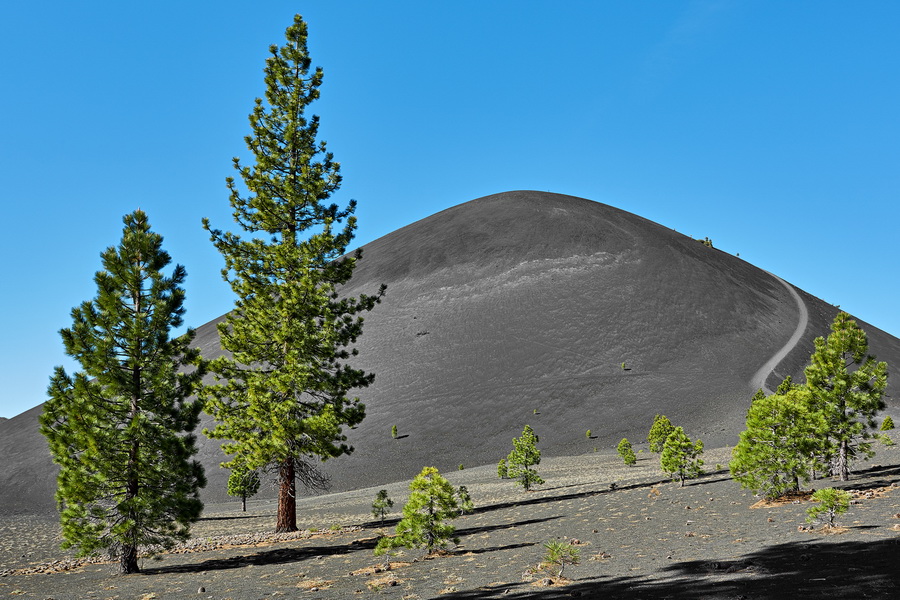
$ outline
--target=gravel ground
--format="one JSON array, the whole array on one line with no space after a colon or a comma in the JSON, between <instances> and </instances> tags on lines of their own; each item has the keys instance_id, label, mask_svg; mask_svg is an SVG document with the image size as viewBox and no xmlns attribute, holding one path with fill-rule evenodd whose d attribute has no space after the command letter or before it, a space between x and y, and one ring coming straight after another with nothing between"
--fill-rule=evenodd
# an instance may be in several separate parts
<instances>
[{"instance_id":1,"label":"gravel ground","mask_svg":"<svg viewBox=\"0 0 900 600\"><path fill-rule=\"evenodd\" d=\"M900 593L896 571L900 547L900 450L879 447L879 455L843 487L859 490L858 500L838 523L847 527L833 532L803 530L807 501L751 509L757 500L720 471L680 487L663 479L652 456L643 453L637 467L624 467L615 455L601 453L545 460L538 469L546 484L530 494L496 477L494 465L444 473L454 485L466 485L475 499L476 512L454 521L462 544L426 561L418 550L398 553L387 572L372 552L380 527L368 511L378 487L302 499L297 503L300 532L287 538L270 535L275 507L271 502L251 502L247 513L241 513L238 504L208 506L190 544L157 560L144 559L141 574L119 577L113 564L72 564L59 549L56 519L26 518L0 519L0 597L71 599L189 598L245 600L276 597L301 598L555 598L604 596L619 598L779 598L788 589L793 597L895 598ZM563 580L553 574L532 572L542 558L545 541L565 539L580 549L581 563L567 568ZM406 482L383 486L395 501L395 513L383 529L389 532L407 495ZM729 449L716 449L704 454L709 470L728 461ZM816 487L840 484L819 480Z\"/></svg>"}]
</instances>

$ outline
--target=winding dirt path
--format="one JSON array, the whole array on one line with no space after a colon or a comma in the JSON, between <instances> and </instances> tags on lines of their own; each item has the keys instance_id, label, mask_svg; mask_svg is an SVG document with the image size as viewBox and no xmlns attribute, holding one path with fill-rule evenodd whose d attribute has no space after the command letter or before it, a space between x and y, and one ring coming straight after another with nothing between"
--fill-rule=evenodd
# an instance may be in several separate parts
<instances>
[{"instance_id":1,"label":"winding dirt path","mask_svg":"<svg viewBox=\"0 0 900 600\"><path fill-rule=\"evenodd\" d=\"M786 344L763 365L754 375L751 380L751 384L754 389L762 389L767 394L771 394L772 390L767 387L765 383L767 379L781 361L796 347L807 327L808 323L808 310L804 302L793 286L774 274L768 273L785 287L794 299L797 304L800 314L800 318L793 334Z\"/></svg>"}]
</instances>

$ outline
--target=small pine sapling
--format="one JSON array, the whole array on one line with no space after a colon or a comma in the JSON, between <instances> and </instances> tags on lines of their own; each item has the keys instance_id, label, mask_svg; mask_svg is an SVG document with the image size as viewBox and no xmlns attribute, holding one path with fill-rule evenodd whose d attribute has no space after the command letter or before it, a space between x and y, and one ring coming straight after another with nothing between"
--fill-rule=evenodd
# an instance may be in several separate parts
<instances>
[{"instance_id":1,"label":"small pine sapling","mask_svg":"<svg viewBox=\"0 0 900 600\"><path fill-rule=\"evenodd\" d=\"M579 549L571 544L557 540L553 540L544 544L545 552L544 558L541 564L541 568L547 569L553 567L558 567L557 577L561 578L566 564L579 565L580 555Z\"/></svg>"},{"instance_id":2,"label":"small pine sapling","mask_svg":"<svg viewBox=\"0 0 900 600\"><path fill-rule=\"evenodd\" d=\"M456 493L458 500L460 514L471 514L474 510L474 504L466 486L462 485L457 489Z\"/></svg>"},{"instance_id":3,"label":"small pine sapling","mask_svg":"<svg viewBox=\"0 0 900 600\"><path fill-rule=\"evenodd\" d=\"M833 488L825 488L819 490L812 494L811 499L820 503L813 507L807 508L807 522L812 523L819 521L823 522L827 519L828 526L833 527L835 517L848 511L851 498L850 492Z\"/></svg>"},{"instance_id":4,"label":"small pine sapling","mask_svg":"<svg viewBox=\"0 0 900 600\"><path fill-rule=\"evenodd\" d=\"M391 435L393 439L397 439L398 435L398 428L396 424L392 426L391 431Z\"/></svg>"},{"instance_id":5,"label":"small pine sapling","mask_svg":"<svg viewBox=\"0 0 900 600\"><path fill-rule=\"evenodd\" d=\"M626 465L633 466L637 461L632 445L627 438L623 438L618 445L617 450Z\"/></svg>"},{"instance_id":6,"label":"small pine sapling","mask_svg":"<svg viewBox=\"0 0 900 600\"><path fill-rule=\"evenodd\" d=\"M502 479L508 479L509 477L507 462L505 458L499 460L497 472L498 472L498 477Z\"/></svg>"},{"instance_id":7,"label":"small pine sapling","mask_svg":"<svg viewBox=\"0 0 900 600\"><path fill-rule=\"evenodd\" d=\"M383 526L385 518L394 504L393 500L389 498L387 490L381 489L377 494L372 506L372 513L374 517L380 519L382 526Z\"/></svg>"},{"instance_id":8,"label":"small pine sapling","mask_svg":"<svg viewBox=\"0 0 900 600\"><path fill-rule=\"evenodd\" d=\"M882 423L880 427L880 432L886 432L894 429L895 427L891 416L886 416ZM884 446L891 446L896 445L887 433L881 433L878 437Z\"/></svg>"},{"instance_id":9,"label":"small pine sapling","mask_svg":"<svg viewBox=\"0 0 900 600\"><path fill-rule=\"evenodd\" d=\"M587 439L591 439L592 435L592 430L588 429L586 432L586 437Z\"/></svg>"},{"instance_id":10,"label":"small pine sapling","mask_svg":"<svg viewBox=\"0 0 900 600\"><path fill-rule=\"evenodd\" d=\"M254 496L259 491L260 485L260 479L257 470L253 470L240 466L236 466L231 471L227 484L227 491L228 495L241 498L242 506L242 512L246 512L246 504L247 498Z\"/></svg>"},{"instance_id":11,"label":"small pine sapling","mask_svg":"<svg viewBox=\"0 0 900 600\"><path fill-rule=\"evenodd\" d=\"M455 518L459 515L460 509L455 490L445 478L433 467L425 467L420 474L416 476L409 486L411 493L409 499L402 510L403 517L397 525L395 535L391 537L382 537L377 544L374 553L379 556L399 547L414 548L425 547L427 556L436 549L445 547L449 541L458 544L460 540L454 536L455 528L443 521Z\"/></svg>"},{"instance_id":12,"label":"small pine sapling","mask_svg":"<svg viewBox=\"0 0 900 600\"><path fill-rule=\"evenodd\" d=\"M666 440L661 455L660 463L662 470L674 479L680 480L680 486L683 487L686 479L697 477L702 473L703 460L699 458L703 451L703 443L699 439L693 443L681 427L676 427Z\"/></svg>"},{"instance_id":13,"label":"small pine sapling","mask_svg":"<svg viewBox=\"0 0 900 600\"><path fill-rule=\"evenodd\" d=\"M521 437L513 439L514 450L507 456L507 468L509 477L518 480L519 484L523 486L526 491L530 491L532 485L539 485L544 483L532 466L540 463L541 452L537 449L536 445L539 441L538 437L530 426L526 425Z\"/></svg>"}]
</instances>

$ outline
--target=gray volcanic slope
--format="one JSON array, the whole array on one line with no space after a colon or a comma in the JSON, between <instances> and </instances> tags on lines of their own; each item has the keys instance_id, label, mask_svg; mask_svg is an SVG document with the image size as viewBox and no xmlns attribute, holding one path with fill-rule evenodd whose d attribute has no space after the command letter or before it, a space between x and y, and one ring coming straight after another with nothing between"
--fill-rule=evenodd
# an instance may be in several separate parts
<instances>
[{"instance_id":1,"label":"gray volcanic slope","mask_svg":"<svg viewBox=\"0 0 900 600\"><path fill-rule=\"evenodd\" d=\"M528 423L537 431L544 455L572 455L615 446L622 437L642 442L655 414L664 413L710 447L735 443L742 426L757 371L790 342L803 314L786 284L750 264L648 220L593 201L550 193L522 191L498 194L464 203L412 224L368 244L347 293L374 292L381 282L389 286L384 302L368 315L357 364L377 374L373 387L359 391L369 413L361 426L347 433L356 453L323 463L336 491L408 479L428 464L444 470L495 463L511 450L511 440ZM9 461L0 472L0 504L6 511L31 512L52 508L53 468L36 424L40 406L0 424L0 453ZM772 389L788 374L800 381L817 335L825 335L837 309L797 289L809 319L801 337L766 380ZM210 501L223 500L227 473L215 465L223 459L217 445L200 437L210 482L203 496ZM900 340L864 322L872 352L890 365L900 364ZM209 359L220 353L215 325L221 318L198 328L197 343ZM888 389L888 414L900 418L894 384ZM389 432L396 423L401 438L393 440Z\"/></svg>"}]
</instances>

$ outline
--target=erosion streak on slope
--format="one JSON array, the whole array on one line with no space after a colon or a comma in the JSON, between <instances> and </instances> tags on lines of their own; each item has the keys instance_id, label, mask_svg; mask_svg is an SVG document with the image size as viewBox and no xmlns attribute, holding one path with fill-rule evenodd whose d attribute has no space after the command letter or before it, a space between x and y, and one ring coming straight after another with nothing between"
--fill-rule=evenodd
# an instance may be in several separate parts
<instances>
[{"instance_id":1,"label":"erosion streak on slope","mask_svg":"<svg viewBox=\"0 0 900 600\"><path fill-rule=\"evenodd\" d=\"M771 394L772 390L767 387L765 383L769 376L783 359L794 349L801 339L808 325L808 310L805 303L793 286L772 273L768 273L775 279L781 283L793 297L798 307L800 314L799 322L793 334L786 344L774 355L756 372L751 380L751 384L754 389L762 389L766 394Z\"/></svg>"}]
</instances>

